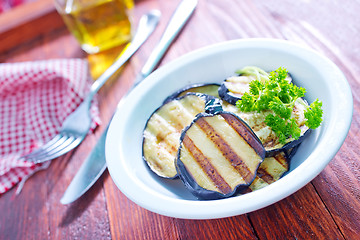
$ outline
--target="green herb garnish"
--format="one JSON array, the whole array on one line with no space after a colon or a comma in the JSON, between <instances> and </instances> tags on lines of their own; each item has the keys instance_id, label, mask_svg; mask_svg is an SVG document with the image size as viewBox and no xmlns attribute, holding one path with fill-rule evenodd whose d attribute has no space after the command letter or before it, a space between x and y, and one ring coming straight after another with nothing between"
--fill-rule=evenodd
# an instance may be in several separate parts
<instances>
[{"instance_id":1,"label":"green herb garnish","mask_svg":"<svg viewBox=\"0 0 360 240\"><path fill-rule=\"evenodd\" d=\"M301 131L294 118L291 117L294 106L297 99L304 97L306 90L291 83L286 80L287 74L288 73L286 69L281 67L274 71L270 72L268 79L264 81L258 78L250 83L250 91L245 93L242 98L235 104L241 111L246 112L257 111L255 112L270 111L270 113L265 118L265 122L275 133L279 139L279 143L285 143L287 139L291 137L297 139L300 137ZM322 102L317 99L306 109L304 115L306 119L305 124L310 128L314 129L320 126L322 119Z\"/></svg>"}]
</instances>

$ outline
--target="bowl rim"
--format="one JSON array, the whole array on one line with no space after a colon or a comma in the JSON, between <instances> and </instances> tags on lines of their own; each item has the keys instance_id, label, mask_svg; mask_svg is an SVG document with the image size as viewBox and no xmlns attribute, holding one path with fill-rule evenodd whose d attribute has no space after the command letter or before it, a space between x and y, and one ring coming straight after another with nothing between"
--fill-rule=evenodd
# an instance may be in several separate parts
<instances>
[{"instance_id":1,"label":"bowl rim","mask_svg":"<svg viewBox=\"0 0 360 240\"><path fill-rule=\"evenodd\" d=\"M168 63L148 76L146 81L142 82L120 101L116 113L111 121L106 142L106 159L110 175L117 186L129 199L144 208L159 214L172 217L188 219L209 219L227 217L243 214L268 206L292 194L307 184L320 173L336 154L345 140L351 125L353 106L353 101L350 87L344 75L338 67L331 61L311 48L285 40L273 39L254 38L252 39L240 39L227 41L211 45L195 50L180 57ZM341 125L337 127L337 138L331 142L332 149L325 153L321 152L318 148L300 165L289 174L285 176L279 181L275 182L263 189L247 194L242 195L240 202L238 197L229 198L218 200L196 201L172 198L158 193L149 188L132 176L128 175L125 163L127 158L119 151L114 153L113 149L119 148L122 143L118 138L119 132L126 124L127 117L121 113L131 109L131 100L143 96L151 86L155 85L160 81L169 73L191 62L219 52L240 47L242 48L257 47L285 50L295 54L314 58L317 60L316 64L320 64L332 70L332 74L336 74L336 83L342 87L341 101L348 103L344 105L342 109L339 109L343 121ZM240 203L246 205L234 210L233 206ZM143 189L141 193L137 192L133 189L134 186ZM181 206L182 212L175 207L169 209L168 205L177 206ZM317 158L325 160L312 162L311 159L318 159ZM116 168L119 164L123 167L122 169ZM130 179L130 183L125 184L123 183ZM286 185L286 189L281 188ZM264 200L264 196L269 196L265 199Z\"/></svg>"}]
</instances>

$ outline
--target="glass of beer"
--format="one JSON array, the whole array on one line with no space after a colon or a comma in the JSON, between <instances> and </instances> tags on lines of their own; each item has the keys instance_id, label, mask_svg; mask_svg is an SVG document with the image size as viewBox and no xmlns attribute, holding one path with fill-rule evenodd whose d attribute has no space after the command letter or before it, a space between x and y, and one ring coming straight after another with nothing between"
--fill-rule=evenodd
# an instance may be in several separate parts
<instances>
[{"instance_id":1,"label":"glass of beer","mask_svg":"<svg viewBox=\"0 0 360 240\"><path fill-rule=\"evenodd\" d=\"M129 42L132 36L132 10L134 6L133 0L54 0L56 8L70 31L79 42L83 50L89 54L95 54Z\"/></svg>"}]
</instances>

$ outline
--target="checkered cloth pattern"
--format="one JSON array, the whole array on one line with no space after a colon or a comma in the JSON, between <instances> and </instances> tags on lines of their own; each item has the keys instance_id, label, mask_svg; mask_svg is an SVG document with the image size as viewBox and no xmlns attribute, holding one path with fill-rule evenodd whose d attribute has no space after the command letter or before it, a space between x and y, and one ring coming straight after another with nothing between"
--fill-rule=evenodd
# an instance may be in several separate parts
<instances>
[{"instance_id":1,"label":"checkered cloth pattern","mask_svg":"<svg viewBox=\"0 0 360 240\"><path fill-rule=\"evenodd\" d=\"M6 63L0 64L0 194L4 193L21 181L26 179L37 171L48 167L50 162L39 164L24 161L19 159L21 155L28 153L44 144L57 134L64 120L70 113L74 111L84 98L89 90L91 85L91 78L89 74L87 61L83 59L56 59L42 61L15 63ZM91 130L95 129L100 123L98 108L96 98L91 106L91 114L93 120Z\"/></svg>"}]
</instances>

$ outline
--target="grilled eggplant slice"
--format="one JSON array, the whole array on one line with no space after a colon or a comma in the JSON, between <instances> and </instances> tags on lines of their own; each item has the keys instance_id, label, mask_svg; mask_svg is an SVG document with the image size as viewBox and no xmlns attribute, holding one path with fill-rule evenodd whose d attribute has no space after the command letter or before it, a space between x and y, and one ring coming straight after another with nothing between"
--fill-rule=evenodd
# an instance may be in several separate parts
<instances>
[{"instance_id":1,"label":"grilled eggplant slice","mask_svg":"<svg viewBox=\"0 0 360 240\"><path fill-rule=\"evenodd\" d=\"M310 132L311 130L305 124L306 120L304 114L305 110L308 105L304 99L299 98L296 102L294 109L292 113L297 123L301 130L300 138L296 139L290 138L286 140L285 144L280 143L275 133L271 129L265 122L265 117L272 112L271 111L258 113L259 112L247 112L249 113L242 112L235 106L226 102L222 102L222 106L225 111L233 112L246 122L260 139L266 150L266 157L273 156L279 152L285 151L288 149L292 148L301 143Z\"/></svg>"},{"instance_id":2,"label":"grilled eggplant slice","mask_svg":"<svg viewBox=\"0 0 360 240\"><path fill-rule=\"evenodd\" d=\"M164 104L155 111L148 120L143 133L143 158L152 171L158 175L165 178L174 178L178 175L175 166L175 161L177 154L181 132L184 128L190 124L197 114L205 111L206 103L213 97L203 94L189 93L182 97L174 99Z\"/></svg>"},{"instance_id":3,"label":"grilled eggplant slice","mask_svg":"<svg viewBox=\"0 0 360 240\"><path fill-rule=\"evenodd\" d=\"M292 159L292 158L296 153L298 149L301 144L301 143L297 145L292 148L287 149L285 152L286 156L289 160Z\"/></svg>"},{"instance_id":4,"label":"grilled eggplant slice","mask_svg":"<svg viewBox=\"0 0 360 240\"><path fill-rule=\"evenodd\" d=\"M181 141L176 164L178 175L185 185L194 195L200 199L217 199L231 196L242 189L250 185L254 179L258 168L265 156L265 150L260 141L248 125L234 114L227 112L218 112L214 114L201 113L196 118L182 133L180 141Z\"/></svg>"},{"instance_id":5,"label":"grilled eggplant slice","mask_svg":"<svg viewBox=\"0 0 360 240\"><path fill-rule=\"evenodd\" d=\"M224 100L233 105L235 105L237 101L241 99L245 92L248 92L250 87L249 86L250 82L254 80L267 81L268 79L268 73L261 69L253 66L248 66L250 67L246 67L236 72L240 75L236 76L232 76L224 80L222 84L220 85L218 93L221 99ZM287 79L290 84L292 82L292 78L289 73L286 79Z\"/></svg>"},{"instance_id":6,"label":"grilled eggplant slice","mask_svg":"<svg viewBox=\"0 0 360 240\"><path fill-rule=\"evenodd\" d=\"M216 97L217 98L219 98L218 91L219 86L220 88L220 84L214 83L210 83L212 84L195 84L189 85L177 91L166 98L164 102L167 102L179 97L183 96L190 92L197 93L201 93Z\"/></svg>"},{"instance_id":7,"label":"grilled eggplant slice","mask_svg":"<svg viewBox=\"0 0 360 240\"><path fill-rule=\"evenodd\" d=\"M220 98L228 102L233 105L235 105L237 101L241 99L245 92L249 91L249 84L252 80L256 79L252 76L231 76L223 81L218 91Z\"/></svg>"},{"instance_id":8,"label":"grilled eggplant slice","mask_svg":"<svg viewBox=\"0 0 360 240\"><path fill-rule=\"evenodd\" d=\"M258 190L264 187L269 185L274 182L280 179L289 169L289 159L285 153L284 152L280 152L274 156L265 158L263 162L260 165L257 171L256 177L252 183L243 193L246 193Z\"/></svg>"}]
</instances>

